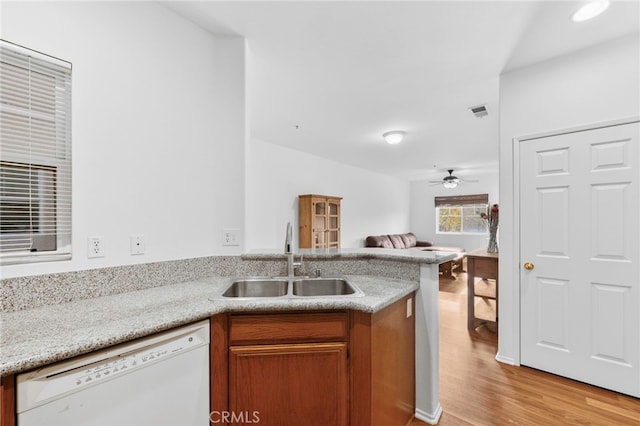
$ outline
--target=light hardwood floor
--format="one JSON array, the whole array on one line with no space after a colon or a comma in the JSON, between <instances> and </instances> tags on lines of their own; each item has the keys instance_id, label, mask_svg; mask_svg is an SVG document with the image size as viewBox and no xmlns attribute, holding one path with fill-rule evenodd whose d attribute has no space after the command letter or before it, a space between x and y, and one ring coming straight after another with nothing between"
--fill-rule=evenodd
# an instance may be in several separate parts
<instances>
[{"instance_id":1,"label":"light hardwood floor","mask_svg":"<svg viewBox=\"0 0 640 426\"><path fill-rule=\"evenodd\" d=\"M526 367L515 367L496 362L497 338L494 327L481 326L473 334L466 330L466 274L460 273L453 279L440 278L440 399L444 412L439 422L441 426L465 425L604 425L609 426L640 425L640 400ZM423 422L415 420L411 426L426 426Z\"/></svg>"}]
</instances>

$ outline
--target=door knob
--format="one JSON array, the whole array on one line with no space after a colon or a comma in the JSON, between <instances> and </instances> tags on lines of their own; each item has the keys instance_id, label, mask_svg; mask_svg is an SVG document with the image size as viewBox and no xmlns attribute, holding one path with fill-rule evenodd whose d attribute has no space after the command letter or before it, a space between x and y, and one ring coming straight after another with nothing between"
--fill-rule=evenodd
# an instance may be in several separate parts
<instances>
[{"instance_id":1,"label":"door knob","mask_svg":"<svg viewBox=\"0 0 640 426\"><path fill-rule=\"evenodd\" d=\"M527 263L523 263L525 264L523 265L526 270L533 270L534 268L534 264L530 262L525 262Z\"/></svg>"}]
</instances>

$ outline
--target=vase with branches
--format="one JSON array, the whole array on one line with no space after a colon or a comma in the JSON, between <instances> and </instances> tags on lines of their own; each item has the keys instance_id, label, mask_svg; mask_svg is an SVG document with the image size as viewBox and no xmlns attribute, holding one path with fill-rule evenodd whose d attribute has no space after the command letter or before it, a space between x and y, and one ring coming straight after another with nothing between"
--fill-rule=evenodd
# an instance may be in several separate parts
<instances>
[{"instance_id":1,"label":"vase with branches","mask_svg":"<svg viewBox=\"0 0 640 426\"><path fill-rule=\"evenodd\" d=\"M489 233L489 241L487 249L487 253L498 253L497 234L499 218L499 208L498 204L493 204L488 210L486 214L485 213L481 214L482 219L484 219L488 229Z\"/></svg>"}]
</instances>

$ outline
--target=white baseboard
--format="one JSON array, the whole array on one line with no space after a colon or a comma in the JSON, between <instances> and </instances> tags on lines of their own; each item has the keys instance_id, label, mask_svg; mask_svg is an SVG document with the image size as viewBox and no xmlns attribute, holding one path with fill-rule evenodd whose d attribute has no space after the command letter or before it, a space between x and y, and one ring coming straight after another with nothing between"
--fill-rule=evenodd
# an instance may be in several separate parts
<instances>
[{"instance_id":1,"label":"white baseboard","mask_svg":"<svg viewBox=\"0 0 640 426\"><path fill-rule=\"evenodd\" d=\"M419 420L423 421L429 424L436 425L438 422L443 412L442 408L439 403L434 413L427 413L422 410L416 408L415 413L415 418Z\"/></svg>"},{"instance_id":2,"label":"white baseboard","mask_svg":"<svg viewBox=\"0 0 640 426\"><path fill-rule=\"evenodd\" d=\"M507 357L503 356L499 353L497 353L495 357L495 359L499 362L515 366L518 366L519 364L516 360L510 357Z\"/></svg>"}]
</instances>

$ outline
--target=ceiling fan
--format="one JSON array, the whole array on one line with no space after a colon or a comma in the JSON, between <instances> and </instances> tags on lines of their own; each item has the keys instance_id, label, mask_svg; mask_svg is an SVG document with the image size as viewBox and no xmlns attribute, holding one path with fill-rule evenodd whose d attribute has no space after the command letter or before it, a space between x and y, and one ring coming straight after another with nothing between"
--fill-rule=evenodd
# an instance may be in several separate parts
<instances>
[{"instance_id":1,"label":"ceiling fan","mask_svg":"<svg viewBox=\"0 0 640 426\"><path fill-rule=\"evenodd\" d=\"M448 170L449 175L444 177L442 180L434 181L429 181L429 183L434 184L442 184L445 188L449 189L456 188L459 184L469 182L478 182L478 180L465 180L453 175L453 168Z\"/></svg>"}]
</instances>

